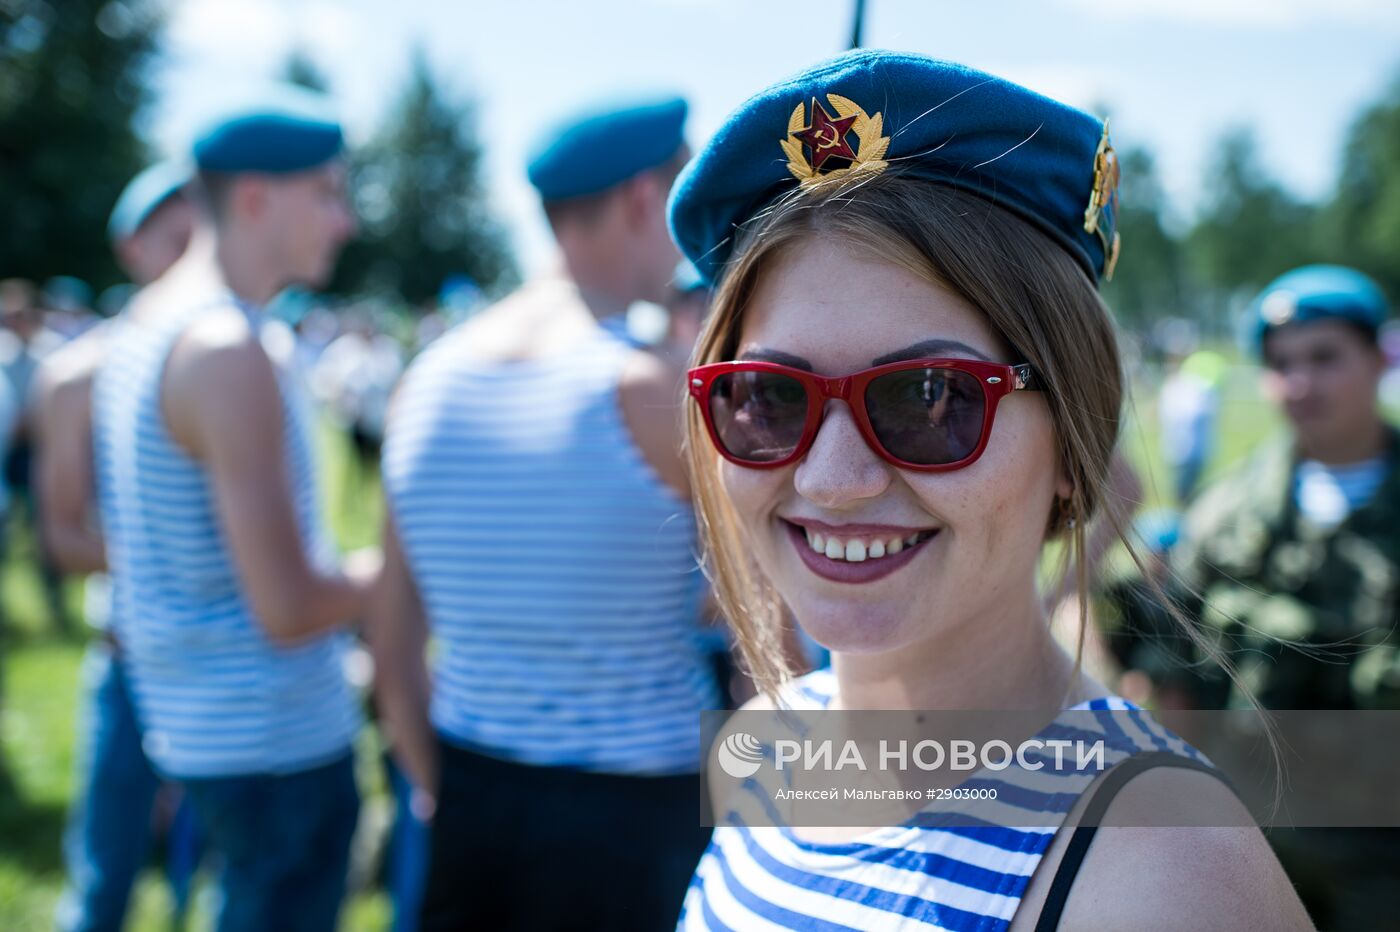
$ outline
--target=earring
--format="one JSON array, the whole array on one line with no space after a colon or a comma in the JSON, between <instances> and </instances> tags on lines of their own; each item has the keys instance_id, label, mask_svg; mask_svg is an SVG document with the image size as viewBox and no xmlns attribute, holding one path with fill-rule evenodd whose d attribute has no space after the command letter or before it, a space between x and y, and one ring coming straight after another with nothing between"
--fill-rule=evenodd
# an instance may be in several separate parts
<instances>
[{"instance_id":1,"label":"earring","mask_svg":"<svg viewBox=\"0 0 1400 932\"><path fill-rule=\"evenodd\" d=\"M1077 517L1073 510L1073 506L1070 499L1060 498L1056 498L1056 514L1057 522L1063 529L1070 530L1074 529L1077 525Z\"/></svg>"}]
</instances>

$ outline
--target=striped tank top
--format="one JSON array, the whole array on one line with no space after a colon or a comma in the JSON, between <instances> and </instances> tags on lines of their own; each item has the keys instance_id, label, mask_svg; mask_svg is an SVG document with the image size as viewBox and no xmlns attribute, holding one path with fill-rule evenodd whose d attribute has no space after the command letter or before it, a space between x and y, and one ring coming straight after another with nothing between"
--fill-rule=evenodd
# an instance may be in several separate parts
<instances>
[{"instance_id":1,"label":"striped tank top","mask_svg":"<svg viewBox=\"0 0 1400 932\"><path fill-rule=\"evenodd\" d=\"M149 321L124 320L114 327L108 352L95 380L93 413L98 493L112 582L112 612L120 621L123 650L143 731L143 746L154 766L171 777L196 778L295 772L324 764L346 753L361 723L358 704L344 676L345 635L328 635L294 647L278 646L267 638L239 588L238 573L220 527L208 473L171 437L160 409L161 384L166 361L177 339L198 316L234 302L228 297L190 304L190 310ZM311 418L294 373L279 368L285 453L296 518L312 564L329 569L335 559L320 519Z\"/></svg>"},{"instance_id":2,"label":"striped tank top","mask_svg":"<svg viewBox=\"0 0 1400 932\"><path fill-rule=\"evenodd\" d=\"M601 327L568 354L505 362L473 361L463 328L442 337L413 363L400 389L386 441L383 470L387 498L435 638L431 718L442 738L459 746L520 763L622 774L657 775L698 772L700 755L699 712L717 705L716 685L703 651L697 617L704 583L696 561L696 528L691 506L663 483L635 446L619 406L619 378L633 348L613 327Z\"/></svg>"},{"instance_id":3,"label":"striped tank top","mask_svg":"<svg viewBox=\"0 0 1400 932\"><path fill-rule=\"evenodd\" d=\"M999 789L998 798L1008 800L996 824L935 827L910 824L877 829L847 843L819 843L803 840L786 827L742 816L744 808L761 807L772 814L772 787L750 778L718 823L684 900L678 930L861 932L868 930L1006 930L1034 873L1064 819L1098 772L1052 772L1048 768L1038 773L1012 769L990 776L975 775L962 786ZM1106 767L1141 753L1165 752L1204 763L1202 756L1128 701L1113 697L1086 702L1069 711L1128 713L1074 717L1076 729L1088 719L1102 728L1093 736L1104 738ZM835 692L836 681L829 668L801 678L793 685L791 707L800 709L825 709ZM1023 823L1035 828L1005 828Z\"/></svg>"}]
</instances>

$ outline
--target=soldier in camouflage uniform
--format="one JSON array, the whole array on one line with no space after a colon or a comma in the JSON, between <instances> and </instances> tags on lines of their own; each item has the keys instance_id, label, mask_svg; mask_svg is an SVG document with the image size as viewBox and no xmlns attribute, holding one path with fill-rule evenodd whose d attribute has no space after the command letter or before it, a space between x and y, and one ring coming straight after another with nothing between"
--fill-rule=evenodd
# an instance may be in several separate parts
<instances>
[{"instance_id":1,"label":"soldier in camouflage uniform","mask_svg":"<svg viewBox=\"0 0 1400 932\"><path fill-rule=\"evenodd\" d=\"M1180 604L1235 664L1244 686L1268 709L1400 709L1400 617L1400 436L1381 416L1376 393L1386 365L1376 339L1387 308L1378 286L1357 272L1337 267L1313 266L1290 272L1265 289L1252 307L1255 343L1265 366L1264 388L1288 418L1292 435L1263 449L1242 469L1205 493L1189 511L1172 556L1173 588ZM1271 832L1271 839L1315 920L1324 929L1400 928L1393 888L1400 879L1400 829L1315 829ZM1161 685L1198 708L1248 707L1247 697L1217 666L1179 666ZM1164 634L1161 608L1131 599L1118 603L1122 616L1142 633L1163 636L1152 648L1186 643Z\"/></svg>"},{"instance_id":2,"label":"soldier in camouflage uniform","mask_svg":"<svg viewBox=\"0 0 1400 932\"><path fill-rule=\"evenodd\" d=\"M1190 512L1173 560L1181 584L1199 593L1185 601L1234 661L1243 682L1266 708L1291 709L1400 708L1400 636L1396 636L1400 549L1400 436L1388 428L1384 435L1384 475L1371 497L1332 528L1311 519L1296 504L1298 453L1294 444L1279 441L1262 450L1243 470L1211 489ZM1197 707L1247 707L1247 701L1221 671L1210 671L1193 678Z\"/></svg>"}]
</instances>

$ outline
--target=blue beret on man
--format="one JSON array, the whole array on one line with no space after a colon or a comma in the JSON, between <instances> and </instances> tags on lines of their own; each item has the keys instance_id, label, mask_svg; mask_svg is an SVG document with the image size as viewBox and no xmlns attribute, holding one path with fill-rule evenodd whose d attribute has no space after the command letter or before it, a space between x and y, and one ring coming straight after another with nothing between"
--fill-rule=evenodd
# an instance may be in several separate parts
<instances>
[{"instance_id":1,"label":"blue beret on man","mask_svg":"<svg viewBox=\"0 0 1400 932\"><path fill-rule=\"evenodd\" d=\"M1387 302L1379 286L1367 276L1353 269L1334 265L1309 265L1287 272L1266 286L1251 304L1247 320L1252 330L1251 336L1254 349L1262 354L1264 339L1270 330L1278 327L1330 319L1350 322L1375 334L1388 316Z\"/></svg>"},{"instance_id":2,"label":"blue beret on man","mask_svg":"<svg viewBox=\"0 0 1400 932\"><path fill-rule=\"evenodd\" d=\"M1133 522L1133 529L1136 535L1145 545L1150 553L1162 555L1169 552L1178 542L1180 535L1182 515L1171 509L1153 509L1142 514Z\"/></svg>"},{"instance_id":3,"label":"blue beret on man","mask_svg":"<svg viewBox=\"0 0 1400 932\"><path fill-rule=\"evenodd\" d=\"M297 87L287 85L272 88L257 99L234 107L210 121L197 136L193 147L194 161L201 172L283 174L313 169L338 156L344 149L343 133L328 97Z\"/></svg>"},{"instance_id":4,"label":"blue beret on man","mask_svg":"<svg viewBox=\"0 0 1400 932\"><path fill-rule=\"evenodd\" d=\"M557 122L540 135L531 150L527 166L528 179L545 202L560 201L600 193L647 170L659 167L676 156L684 145L684 127L689 105L680 97L668 96L613 101L578 111Z\"/></svg>"},{"instance_id":5,"label":"blue beret on man","mask_svg":"<svg viewBox=\"0 0 1400 932\"><path fill-rule=\"evenodd\" d=\"M877 50L856 50L817 65L758 94L739 107L676 181L669 208L672 233L685 254L712 281L729 258L737 229L779 198L794 191L819 189L844 177L897 170L971 193L1003 207L1046 233L1071 255L1094 281L1110 276L1119 251L1115 225L1118 164L1103 121L1013 83L964 66L924 56Z\"/></svg>"},{"instance_id":6,"label":"blue beret on man","mask_svg":"<svg viewBox=\"0 0 1400 932\"><path fill-rule=\"evenodd\" d=\"M688 294L699 291L706 290L709 286L691 261L683 259L678 262L672 277L672 285L676 292L683 294Z\"/></svg>"},{"instance_id":7,"label":"blue beret on man","mask_svg":"<svg viewBox=\"0 0 1400 932\"><path fill-rule=\"evenodd\" d=\"M190 165L185 160L168 160L149 166L129 182L118 197L108 223L108 234L112 242L123 240L137 232L147 219L172 197L176 196L189 181L192 174Z\"/></svg>"}]
</instances>

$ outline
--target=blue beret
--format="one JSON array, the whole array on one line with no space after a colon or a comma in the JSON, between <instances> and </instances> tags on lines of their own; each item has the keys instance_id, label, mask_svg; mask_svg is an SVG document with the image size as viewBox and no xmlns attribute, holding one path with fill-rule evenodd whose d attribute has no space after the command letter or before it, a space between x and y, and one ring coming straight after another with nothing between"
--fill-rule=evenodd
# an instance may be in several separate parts
<instances>
[{"instance_id":1,"label":"blue beret","mask_svg":"<svg viewBox=\"0 0 1400 932\"><path fill-rule=\"evenodd\" d=\"M300 88L285 86L276 88L255 102L244 104L212 120L197 137L193 147L194 159L200 171L229 173L252 172L277 174L308 170L323 164L340 154L344 146L342 128L334 115L328 97Z\"/></svg>"},{"instance_id":2,"label":"blue beret","mask_svg":"<svg viewBox=\"0 0 1400 932\"><path fill-rule=\"evenodd\" d=\"M672 284L676 291L682 294L686 294L707 289L707 284L693 264L689 260L683 259L677 264L672 277Z\"/></svg>"},{"instance_id":3,"label":"blue beret","mask_svg":"<svg viewBox=\"0 0 1400 932\"><path fill-rule=\"evenodd\" d=\"M163 204L178 192L191 179L191 168L185 160L170 160L153 165L145 169L129 182L119 196L109 219L108 230L109 238L115 242L135 234L146 220Z\"/></svg>"},{"instance_id":4,"label":"blue beret","mask_svg":"<svg viewBox=\"0 0 1400 932\"><path fill-rule=\"evenodd\" d=\"M528 178L544 201L562 200L601 192L673 158L684 144L684 125L688 110L687 102L677 96L619 101L593 107L558 122L541 135L532 148L527 167Z\"/></svg>"},{"instance_id":5,"label":"blue beret","mask_svg":"<svg viewBox=\"0 0 1400 932\"><path fill-rule=\"evenodd\" d=\"M1330 265L1311 265L1292 270L1273 281L1259 294L1251 305L1247 317L1255 350L1262 353L1264 336L1269 329L1286 324L1311 322L1323 319L1343 319L1378 331L1388 314L1387 302L1379 286L1364 274L1349 268Z\"/></svg>"},{"instance_id":6,"label":"blue beret","mask_svg":"<svg viewBox=\"0 0 1400 932\"><path fill-rule=\"evenodd\" d=\"M1177 543L1180 535L1181 515L1176 511L1169 509L1154 509L1140 515L1134 523L1134 531L1152 553L1163 554L1171 550Z\"/></svg>"},{"instance_id":7,"label":"blue beret","mask_svg":"<svg viewBox=\"0 0 1400 932\"><path fill-rule=\"evenodd\" d=\"M819 187L824 180L899 166L900 171L972 193L1006 208L1051 236L1078 261L1093 280L1110 275L1117 253L1115 222L1118 167L1105 122L1007 81L970 68L924 56L877 50L856 50L817 65L756 95L737 109L680 176L670 196L670 224L678 245L711 281L729 258L735 230L780 196L796 188Z\"/></svg>"}]
</instances>

